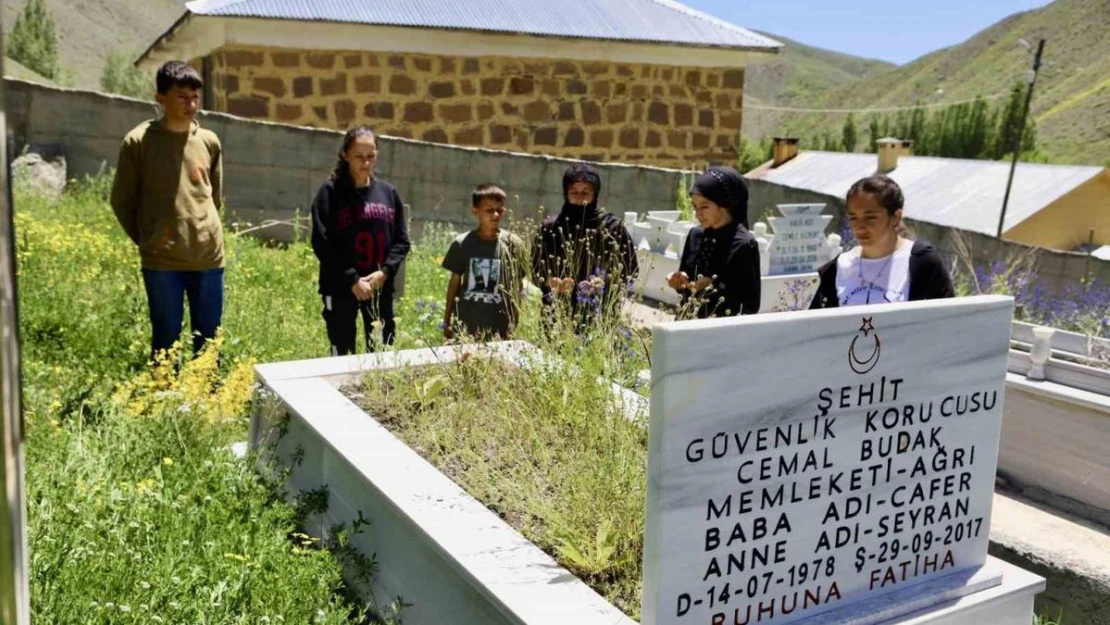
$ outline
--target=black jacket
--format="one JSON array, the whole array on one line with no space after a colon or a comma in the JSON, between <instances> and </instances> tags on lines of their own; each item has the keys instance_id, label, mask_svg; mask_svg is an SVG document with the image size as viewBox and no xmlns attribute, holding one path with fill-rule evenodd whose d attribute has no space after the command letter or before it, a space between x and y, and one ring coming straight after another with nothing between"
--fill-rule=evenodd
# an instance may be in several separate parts
<instances>
[{"instance_id":1,"label":"black jacket","mask_svg":"<svg viewBox=\"0 0 1110 625\"><path fill-rule=\"evenodd\" d=\"M909 301L915 301L955 297L955 291L947 268L932 244L922 240L918 240L913 243L908 271L909 275ZM837 267L837 259L833 259L818 270L820 281L818 289L809 309L840 307L836 289Z\"/></svg>"},{"instance_id":2,"label":"black jacket","mask_svg":"<svg viewBox=\"0 0 1110 625\"><path fill-rule=\"evenodd\" d=\"M606 302L611 303L626 292L628 284L636 278L639 270L635 245L623 222L612 213L602 212L595 223L574 223L563 214L544 220L533 246L533 279L541 291L543 305L554 305L554 297L547 283L549 277L574 278L577 283L586 280L599 269L604 272L606 287ZM576 311L579 307L578 297L571 297L571 308Z\"/></svg>"},{"instance_id":3,"label":"black jacket","mask_svg":"<svg viewBox=\"0 0 1110 625\"><path fill-rule=\"evenodd\" d=\"M339 296L352 296L351 288L358 279L380 270L388 276L383 290L392 290L395 275L410 249L403 203L397 191L390 183L380 180L372 180L368 188L359 190L348 182L329 180L320 187L312 206L312 247L319 261L319 292L324 295Z\"/></svg>"},{"instance_id":4,"label":"black jacket","mask_svg":"<svg viewBox=\"0 0 1110 625\"><path fill-rule=\"evenodd\" d=\"M680 261L679 271L685 272L691 281L697 281L699 276L713 277L712 285L696 295L701 302L698 306L697 318L734 316L759 313L761 298L761 283L759 249L756 239L741 223L734 221L720 230L708 230L699 226L692 228L688 233ZM682 291L684 305L691 296L689 291Z\"/></svg>"}]
</instances>

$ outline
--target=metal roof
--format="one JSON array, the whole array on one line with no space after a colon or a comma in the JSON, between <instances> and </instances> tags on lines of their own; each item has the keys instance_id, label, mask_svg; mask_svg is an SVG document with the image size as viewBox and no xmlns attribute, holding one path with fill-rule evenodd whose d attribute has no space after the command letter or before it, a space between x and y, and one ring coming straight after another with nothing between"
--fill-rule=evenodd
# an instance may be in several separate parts
<instances>
[{"instance_id":1,"label":"metal roof","mask_svg":"<svg viewBox=\"0 0 1110 625\"><path fill-rule=\"evenodd\" d=\"M460 2L441 0L196 0L185 5L195 15L339 22L380 25L469 30L562 37L755 50L773 52L783 45L771 39L690 8L672 0L467 0Z\"/></svg>"},{"instance_id":2,"label":"metal roof","mask_svg":"<svg viewBox=\"0 0 1110 625\"><path fill-rule=\"evenodd\" d=\"M895 170L887 174L902 187L905 198L904 216L911 219L991 235L996 234L1010 167L1010 162L910 156L900 156ZM869 154L803 151L786 163L773 169L766 165L751 173L751 177L786 186L843 198L852 184L877 172L877 155ZM1016 169L1004 226L1006 232L1105 170L1099 167L1019 163Z\"/></svg>"}]
</instances>

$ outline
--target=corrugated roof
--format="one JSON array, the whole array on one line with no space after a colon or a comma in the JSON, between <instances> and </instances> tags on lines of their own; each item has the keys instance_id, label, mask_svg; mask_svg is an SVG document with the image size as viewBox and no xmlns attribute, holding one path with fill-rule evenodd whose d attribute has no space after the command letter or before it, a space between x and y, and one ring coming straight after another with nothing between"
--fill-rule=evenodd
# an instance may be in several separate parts
<instances>
[{"instance_id":1,"label":"corrugated roof","mask_svg":"<svg viewBox=\"0 0 1110 625\"><path fill-rule=\"evenodd\" d=\"M604 40L631 41L770 51L776 50L781 44L771 39L669 0L468 0L460 3L443 0L196 0L186 4L188 10L196 15L319 21L483 31Z\"/></svg>"},{"instance_id":2,"label":"corrugated roof","mask_svg":"<svg viewBox=\"0 0 1110 625\"><path fill-rule=\"evenodd\" d=\"M905 195L904 215L911 219L991 235L996 233L1010 167L1009 162L910 156L898 158L898 167L888 175L899 184ZM778 168L760 168L750 176L774 183L843 198L853 182L877 172L877 155L804 151ZM1100 167L1019 163L1016 169L1003 231L1012 228L1103 171Z\"/></svg>"}]
</instances>

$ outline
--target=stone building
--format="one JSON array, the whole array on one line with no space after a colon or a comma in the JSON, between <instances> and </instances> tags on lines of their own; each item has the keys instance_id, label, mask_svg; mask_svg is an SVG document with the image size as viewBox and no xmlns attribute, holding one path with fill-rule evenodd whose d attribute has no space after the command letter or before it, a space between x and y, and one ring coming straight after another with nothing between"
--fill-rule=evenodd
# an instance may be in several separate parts
<instances>
[{"instance_id":1,"label":"stone building","mask_svg":"<svg viewBox=\"0 0 1110 625\"><path fill-rule=\"evenodd\" d=\"M382 134L428 141L605 161L634 162L674 167L736 160L740 136L745 66L756 55L778 52L780 43L668 0L479 0L451 3L440 0L417 0L405 3L352 2L348 0L202 0L188 4L186 13L142 55L139 64L150 69L171 58L189 60L205 74L207 108L244 117L340 129L365 122Z\"/></svg>"}]
</instances>

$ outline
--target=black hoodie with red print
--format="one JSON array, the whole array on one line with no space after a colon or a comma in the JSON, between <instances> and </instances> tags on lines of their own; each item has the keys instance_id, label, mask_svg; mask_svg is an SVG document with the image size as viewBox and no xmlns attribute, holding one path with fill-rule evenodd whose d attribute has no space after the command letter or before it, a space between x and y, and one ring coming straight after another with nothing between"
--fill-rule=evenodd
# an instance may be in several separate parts
<instances>
[{"instance_id":1,"label":"black hoodie with red print","mask_svg":"<svg viewBox=\"0 0 1110 625\"><path fill-rule=\"evenodd\" d=\"M320 262L319 275L319 291L322 295L339 296L352 296L351 288L358 279L379 270L385 271L387 278L384 290L392 290L394 278L410 249L403 203L397 190L388 182L372 179L369 187L357 188L348 181L329 180L320 187L312 206L312 247Z\"/></svg>"}]
</instances>

